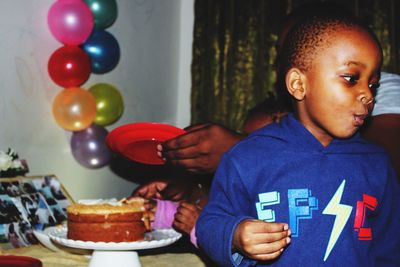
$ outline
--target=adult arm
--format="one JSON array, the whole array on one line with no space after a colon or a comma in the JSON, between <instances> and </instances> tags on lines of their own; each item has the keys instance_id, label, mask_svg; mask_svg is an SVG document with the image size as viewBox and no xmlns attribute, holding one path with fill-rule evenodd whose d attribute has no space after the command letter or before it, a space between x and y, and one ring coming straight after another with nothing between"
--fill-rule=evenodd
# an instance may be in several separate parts
<instances>
[{"instance_id":1,"label":"adult arm","mask_svg":"<svg viewBox=\"0 0 400 267\"><path fill-rule=\"evenodd\" d=\"M193 173L212 173L216 170L222 155L235 144L247 136L245 135L234 131L217 124L202 124L187 128L187 133L181 135L176 138L167 141L158 147L159 155L172 164L180 166Z\"/></svg>"}]
</instances>

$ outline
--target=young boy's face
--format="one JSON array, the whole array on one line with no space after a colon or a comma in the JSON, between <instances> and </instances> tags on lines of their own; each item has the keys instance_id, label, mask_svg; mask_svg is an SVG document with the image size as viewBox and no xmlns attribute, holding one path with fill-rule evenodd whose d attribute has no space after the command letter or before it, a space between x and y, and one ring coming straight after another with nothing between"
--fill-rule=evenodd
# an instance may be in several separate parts
<instances>
[{"instance_id":1,"label":"young boy's face","mask_svg":"<svg viewBox=\"0 0 400 267\"><path fill-rule=\"evenodd\" d=\"M379 47L368 34L360 30L354 29L339 29L331 39L329 44L318 53L313 62L311 69L303 72L304 98L297 102L299 119L312 134L326 147L334 138L347 138L353 135L363 123L373 107L373 88L378 84L380 76L381 55Z\"/></svg>"}]
</instances>

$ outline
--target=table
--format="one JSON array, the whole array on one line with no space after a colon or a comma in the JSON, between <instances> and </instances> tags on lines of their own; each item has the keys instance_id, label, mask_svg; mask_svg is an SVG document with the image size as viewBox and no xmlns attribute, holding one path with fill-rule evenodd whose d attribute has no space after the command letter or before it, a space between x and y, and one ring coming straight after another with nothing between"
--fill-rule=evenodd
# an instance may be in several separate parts
<instances>
[{"instance_id":1,"label":"table","mask_svg":"<svg viewBox=\"0 0 400 267\"><path fill-rule=\"evenodd\" d=\"M41 245L32 245L32 246L6 250L0 250L0 255L16 255L33 257L41 260L44 267L87 267L89 263L89 257L90 253L88 251L87 255L82 254L84 252L61 250L56 252L52 251ZM175 249L163 250L155 250L139 253L139 256L142 267L153 267L157 266L168 267L203 267L210 266L198 254L191 252L181 252ZM81 254L75 254L80 252Z\"/></svg>"}]
</instances>

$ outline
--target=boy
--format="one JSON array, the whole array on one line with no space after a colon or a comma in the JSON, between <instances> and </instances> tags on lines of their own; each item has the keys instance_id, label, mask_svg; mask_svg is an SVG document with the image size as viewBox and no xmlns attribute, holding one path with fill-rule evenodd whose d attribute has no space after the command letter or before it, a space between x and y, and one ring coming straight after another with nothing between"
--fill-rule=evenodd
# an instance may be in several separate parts
<instances>
[{"instance_id":1,"label":"boy","mask_svg":"<svg viewBox=\"0 0 400 267\"><path fill-rule=\"evenodd\" d=\"M221 266L322 266L400 266L400 210L400 190L393 168L387 155L382 149L365 141L357 132L374 106L372 91L379 81L382 53L379 43L369 29L350 17L324 14L307 17L293 27L287 36L280 59L287 89L293 100L295 112L283 118L280 122L258 130L232 148L222 159L214 179L208 203L204 208L196 224L197 241L202 249Z\"/></svg>"}]
</instances>

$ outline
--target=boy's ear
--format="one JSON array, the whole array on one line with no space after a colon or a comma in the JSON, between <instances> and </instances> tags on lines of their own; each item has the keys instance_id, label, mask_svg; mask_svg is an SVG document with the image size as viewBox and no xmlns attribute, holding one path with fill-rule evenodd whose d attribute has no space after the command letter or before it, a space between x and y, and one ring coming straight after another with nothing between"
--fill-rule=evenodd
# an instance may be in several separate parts
<instances>
[{"instance_id":1,"label":"boy's ear","mask_svg":"<svg viewBox=\"0 0 400 267\"><path fill-rule=\"evenodd\" d=\"M286 77L286 84L288 92L297 100L300 101L304 99L306 92L306 86L305 77L302 71L297 68L292 68L287 72Z\"/></svg>"}]
</instances>

